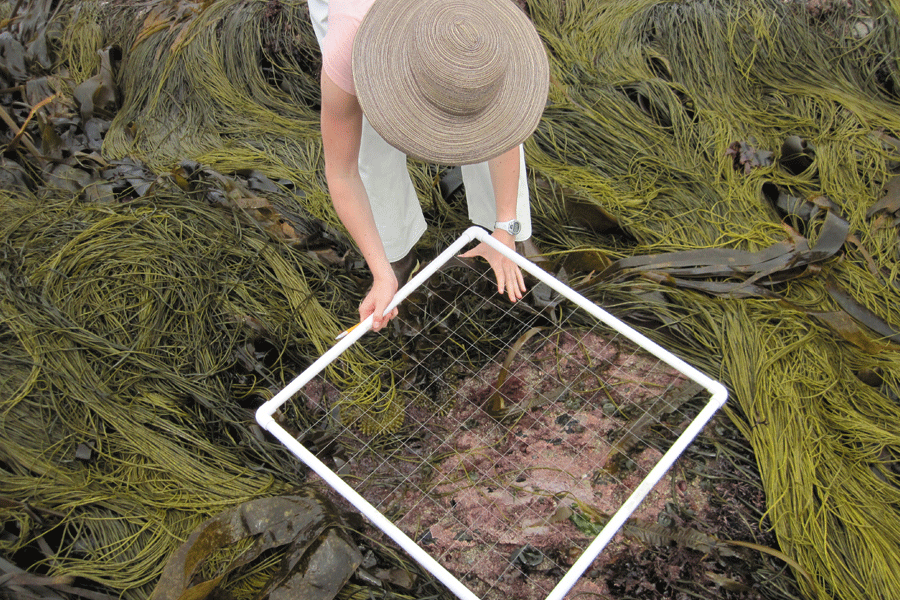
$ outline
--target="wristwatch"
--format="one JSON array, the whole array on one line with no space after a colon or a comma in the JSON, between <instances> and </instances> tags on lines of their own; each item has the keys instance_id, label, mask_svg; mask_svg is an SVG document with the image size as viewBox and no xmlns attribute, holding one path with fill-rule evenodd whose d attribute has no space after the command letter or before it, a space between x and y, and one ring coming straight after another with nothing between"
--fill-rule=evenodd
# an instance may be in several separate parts
<instances>
[{"instance_id":1,"label":"wristwatch","mask_svg":"<svg viewBox=\"0 0 900 600\"><path fill-rule=\"evenodd\" d=\"M514 219L513 220L502 222L495 222L494 227L495 230L498 229L505 231L514 236L518 234L521 230L521 223Z\"/></svg>"}]
</instances>

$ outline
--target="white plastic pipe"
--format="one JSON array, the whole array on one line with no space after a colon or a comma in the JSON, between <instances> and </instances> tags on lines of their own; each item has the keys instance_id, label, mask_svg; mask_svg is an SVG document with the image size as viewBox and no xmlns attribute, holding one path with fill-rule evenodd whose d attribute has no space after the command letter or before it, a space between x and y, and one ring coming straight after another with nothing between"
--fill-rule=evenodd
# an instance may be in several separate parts
<instances>
[{"instance_id":1,"label":"white plastic pipe","mask_svg":"<svg viewBox=\"0 0 900 600\"><path fill-rule=\"evenodd\" d=\"M548 596L546 600L559 600L565 596L680 455L727 399L727 390L722 384L710 378L573 290L496 240L481 227L470 227L459 238L399 290L385 311L386 315L471 241L478 240L488 244L515 262L524 270L619 333L623 335L702 386L711 394L710 400L623 504ZM336 474L319 460L273 419L275 411L350 346L371 329L374 317L370 316L256 411L256 418L261 427L269 431L300 459L350 502L377 527L382 530L458 597L464 600L481 600Z\"/></svg>"}]
</instances>

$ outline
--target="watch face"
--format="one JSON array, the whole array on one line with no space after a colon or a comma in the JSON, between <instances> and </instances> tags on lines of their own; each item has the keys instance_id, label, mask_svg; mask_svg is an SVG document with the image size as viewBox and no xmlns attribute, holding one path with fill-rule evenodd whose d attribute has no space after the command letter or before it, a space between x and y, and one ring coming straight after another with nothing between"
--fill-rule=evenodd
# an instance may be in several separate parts
<instances>
[{"instance_id":1,"label":"watch face","mask_svg":"<svg viewBox=\"0 0 900 600\"><path fill-rule=\"evenodd\" d=\"M494 227L505 231L509 233L514 236L518 234L521 230L521 223L517 220L510 220L512 221L500 222L496 222Z\"/></svg>"}]
</instances>

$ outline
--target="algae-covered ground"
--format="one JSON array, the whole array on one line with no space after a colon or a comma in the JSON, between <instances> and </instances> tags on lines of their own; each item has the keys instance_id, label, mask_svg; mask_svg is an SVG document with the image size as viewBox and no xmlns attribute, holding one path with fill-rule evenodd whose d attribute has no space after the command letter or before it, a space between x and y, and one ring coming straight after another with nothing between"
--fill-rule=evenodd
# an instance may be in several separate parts
<instances>
[{"instance_id":1,"label":"algae-covered ground","mask_svg":"<svg viewBox=\"0 0 900 600\"><path fill-rule=\"evenodd\" d=\"M0 596L49 598L451 597L446 590L309 478L294 457L254 424L253 410L334 343L334 335L355 321L355 308L369 281L365 267L331 208L324 182L318 126L318 50L301 0L181 1L0 1L0 517ZM702 491L702 512L671 504L651 527L629 529L593 576L601 594L617 598L896 598L900 583L900 424L900 312L897 172L900 167L900 8L894 2L789 2L778 0L530 0L521 3L544 40L551 66L550 96L541 124L526 145L536 242L544 268L728 387L730 402L672 471ZM405 433L416 401L414 357L388 361L390 339L440 345L441 329L417 329L411 324L349 351L326 375L333 386L355 391L342 416L387 447ZM453 168L409 163L430 226L418 249L427 261L468 225ZM458 328L464 339L487 339L482 355L498 357L520 334L511 323L486 311ZM418 311L473 301L459 287L442 280ZM299 432L317 421L300 403L279 417ZM556 327L559 315L536 290L526 305ZM323 568L331 587L316 584L310 564ZM710 551L710 538L740 543ZM573 519L587 533L596 522Z\"/></svg>"}]
</instances>

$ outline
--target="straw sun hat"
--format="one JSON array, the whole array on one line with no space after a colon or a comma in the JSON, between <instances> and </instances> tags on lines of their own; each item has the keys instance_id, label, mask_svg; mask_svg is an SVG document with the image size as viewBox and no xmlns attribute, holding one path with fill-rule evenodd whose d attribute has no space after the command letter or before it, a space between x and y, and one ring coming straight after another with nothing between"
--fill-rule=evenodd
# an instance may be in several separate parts
<instances>
[{"instance_id":1,"label":"straw sun hat","mask_svg":"<svg viewBox=\"0 0 900 600\"><path fill-rule=\"evenodd\" d=\"M536 129L546 102L549 82L549 69L545 51L537 33L527 16L510 0L375 0L357 31L352 54L353 77L359 103L372 126L388 143L415 158L447 165L462 165L488 160L523 142Z\"/></svg>"}]
</instances>

